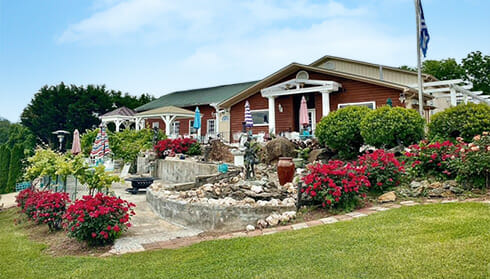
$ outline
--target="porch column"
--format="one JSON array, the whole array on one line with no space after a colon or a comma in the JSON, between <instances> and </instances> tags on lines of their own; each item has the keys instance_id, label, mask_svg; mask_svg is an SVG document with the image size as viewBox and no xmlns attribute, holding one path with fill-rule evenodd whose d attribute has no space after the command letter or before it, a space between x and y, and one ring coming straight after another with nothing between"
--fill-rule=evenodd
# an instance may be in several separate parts
<instances>
[{"instance_id":1,"label":"porch column","mask_svg":"<svg viewBox=\"0 0 490 279\"><path fill-rule=\"evenodd\" d=\"M269 96L268 99L269 120L269 130L270 134L274 134L274 136L276 132L275 127L276 122L275 117L275 96Z\"/></svg>"},{"instance_id":2,"label":"porch column","mask_svg":"<svg viewBox=\"0 0 490 279\"><path fill-rule=\"evenodd\" d=\"M456 106L457 104L456 94L456 90L452 85L450 88L450 100L451 106Z\"/></svg>"},{"instance_id":3,"label":"porch column","mask_svg":"<svg viewBox=\"0 0 490 279\"><path fill-rule=\"evenodd\" d=\"M114 131L119 132L120 130L121 120L115 120L115 126L116 130Z\"/></svg>"},{"instance_id":4,"label":"porch column","mask_svg":"<svg viewBox=\"0 0 490 279\"><path fill-rule=\"evenodd\" d=\"M328 91L323 91L321 92L322 96L322 116L326 116L329 114L330 110L330 96Z\"/></svg>"},{"instance_id":5,"label":"porch column","mask_svg":"<svg viewBox=\"0 0 490 279\"><path fill-rule=\"evenodd\" d=\"M171 130L171 125L173 121L176 117L176 116L165 115L165 116L162 115L161 117L165 124L165 131L167 138L170 134Z\"/></svg>"}]
</instances>

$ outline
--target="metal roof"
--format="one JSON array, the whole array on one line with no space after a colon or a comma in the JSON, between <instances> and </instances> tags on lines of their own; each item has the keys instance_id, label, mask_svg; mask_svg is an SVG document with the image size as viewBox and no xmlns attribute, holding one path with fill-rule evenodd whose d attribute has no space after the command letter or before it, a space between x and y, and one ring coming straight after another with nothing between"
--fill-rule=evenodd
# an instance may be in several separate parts
<instances>
[{"instance_id":1,"label":"metal roof","mask_svg":"<svg viewBox=\"0 0 490 279\"><path fill-rule=\"evenodd\" d=\"M154 109L153 109L138 113L134 116L140 117L149 116L168 115L187 116L192 117L194 116L194 112L190 110L184 109L179 107L171 106L163 106L165 107L161 107Z\"/></svg>"},{"instance_id":2,"label":"metal roof","mask_svg":"<svg viewBox=\"0 0 490 279\"><path fill-rule=\"evenodd\" d=\"M258 82L259 81L252 81L240 83L232 84L203 88L187 90L173 92L162 96L159 98L151 102L134 109L139 112L140 112L166 106L186 107L191 106L195 106L215 103L219 103L237 94L247 88Z\"/></svg>"}]
</instances>

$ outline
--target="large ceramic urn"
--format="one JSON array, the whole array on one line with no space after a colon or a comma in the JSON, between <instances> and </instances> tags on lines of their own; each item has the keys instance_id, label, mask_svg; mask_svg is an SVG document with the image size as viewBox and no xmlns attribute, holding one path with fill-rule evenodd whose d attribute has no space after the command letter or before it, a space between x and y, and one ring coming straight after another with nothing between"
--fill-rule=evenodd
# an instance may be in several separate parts
<instances>
[{"instance_id":1,"label":"large ceramic urn","mask_svg":"<svg viewBox=\"0 0 490 279\"><path fill-rule=\"evenodd\" d=\"M283 185L289 182L292 182L294 176L295 170L295 166L293 162L291 157L280 157L278 162L277 169L279 181L280 185Z\"/></svg>"}]
</instances>

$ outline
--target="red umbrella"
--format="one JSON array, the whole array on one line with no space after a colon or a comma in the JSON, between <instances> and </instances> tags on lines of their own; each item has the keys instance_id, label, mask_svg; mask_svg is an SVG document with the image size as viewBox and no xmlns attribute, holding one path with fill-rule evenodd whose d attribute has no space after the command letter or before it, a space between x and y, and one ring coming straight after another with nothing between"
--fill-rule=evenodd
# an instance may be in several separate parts
<instances>
[{"instance_id":1,"label":"red umbrella","mask_svg":"<svg viewBox=\"0 0 490 279\"><path fill-rule=\"evenodd\" d=\"M309 121L307 105L305 97L303 96L301 100L300 108L299 113L299 122L300 126L305 126L309 125Z\"/></svg>"},{"instance_id":2,"label":"red umbrella","mask_svg":"<svg viewBox=\"0 0 490 279\"><path fill-rule=\"evenodd\" d=\"M73 134L73 139L71 151L72 154L76 155L82 152L81 151L80 137L78 129L75 129L74 133Z\"/></svg>"}]
</instances>

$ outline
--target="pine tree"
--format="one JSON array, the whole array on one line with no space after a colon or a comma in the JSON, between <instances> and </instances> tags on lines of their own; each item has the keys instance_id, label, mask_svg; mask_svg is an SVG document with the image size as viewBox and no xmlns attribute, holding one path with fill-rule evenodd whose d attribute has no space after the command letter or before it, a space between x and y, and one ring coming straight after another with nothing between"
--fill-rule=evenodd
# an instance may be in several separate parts
<instances>
[{"instance_id":1,"label":"pine tree","mask_svg":"<svg viewBox=\"0 0 490 279\"><path fill-rule=\"evenodd\" d=\"M10 158L10 150L7 144L5 144L0 146L0 194L5 193L6 191L8 179L9 170Z\"/></svg>"},{"instance_id":2,"label":"pine tree","mask_svg":"<svg viewBox=\"0 0 490 279\"><path fill-rule=\"evenodd\" d=\"M7 187L5 192L9 193L15 191L15 185L22 175L22 165L23 167L22 161L24 158L24 150L21 144L16 144L12 149L11 151L9 169L9 173L8 178Z\"/></svg>"}]
</instances>

